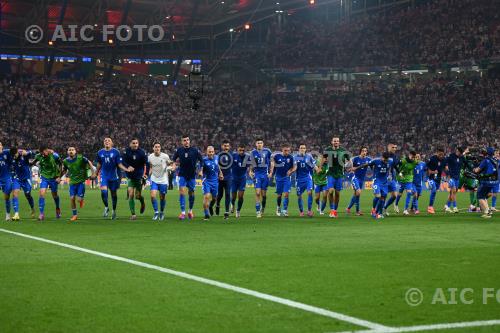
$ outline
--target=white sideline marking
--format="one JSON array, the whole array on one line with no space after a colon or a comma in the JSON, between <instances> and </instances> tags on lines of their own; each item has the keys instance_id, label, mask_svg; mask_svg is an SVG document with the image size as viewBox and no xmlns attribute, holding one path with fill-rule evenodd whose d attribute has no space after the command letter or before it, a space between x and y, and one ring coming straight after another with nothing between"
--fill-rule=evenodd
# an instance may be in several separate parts
<instances>
[{"instance_id":1,"label":"white sideline marking","mask_svg":"<svg viewBox=\"0 0 500 333\"><path fill-rule=\"evenodd\" d=\"M247 295L299 309L309 312L328 317L359 326L371 329L370 332L389 332L392 328L386 326L350 316L313 306L283 298L236 286L221 282L174 270L142 262L126 258L104 253L72 245L8 230L0 228L1 232L26 238L90 254L150 269L158 271L186 279L195 281L239 293Z\"/></svg>"},{"instance_id":2,"label":"white sideline marking","mask_svg":"<svg viewBox=\"0 0 500 333\"><path fill-rule=\"evenodd\" d=\"M393 333L416 332L436 330L444 330L460 328L476 327L487 326L491 326L500 325L500 320L487 320L485 321L474 321L468 322L448 323L438 324L424 325L403 327L391 328L384 329L364 330L353 331L339 332L335 333Z\"/></svg>"}]
</instances>

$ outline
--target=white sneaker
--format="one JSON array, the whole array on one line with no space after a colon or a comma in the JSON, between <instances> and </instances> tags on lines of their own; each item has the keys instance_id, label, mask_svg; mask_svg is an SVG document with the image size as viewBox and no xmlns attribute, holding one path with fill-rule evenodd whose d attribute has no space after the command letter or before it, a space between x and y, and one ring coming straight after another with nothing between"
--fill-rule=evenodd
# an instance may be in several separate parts
<instances>
[{"instance_id":1,"label":"white sneaker","mask_svg":"<svg viewBox=\"0 0 500 333\"><path fill-rule=\"evenodd\" d=\"M409 215L409 211L408 210L404 210L403 213L403 215Z\"/></svg>"},{"instance_id":2,"label":"white sneaker","mask_svg":"<svg viewBox=\"0 0 500 333\"><path fill-rule=\"evenodd\" d=\"M448 213L452 213L453 212L451 208L445 205L444 208L445 212Z\"/></svg>"},{"instance_id":3,"label":"white sneaker","mask_svg":"<svg viewBox=\"0 0 500 333\"><path fill-rule=\"evenodd\" d=\"M5 221L11 221L11 217L10 213L6 213Z\"/></svg>"},{"instance_id":4,"label":"white sneaker","mask_svg":"<svg viewBox=\"0 0 500 333\"><path fill-rule=\"evenodd\" d=\"M394 205L394 212L397 214L401 213L400 212L399 207L396 205Z\"/></svg>"},{"instance_id":5,"label":"white sneaker","mask_svg":"<svg viewBox=\"0 0 500 333\"><path fill-rule=\"evenodd\" d=\"M262 218L262 213L260 210L258 213L257 211L256 217L258 218Z\"/></svg>"},{"instance_id":6,"label":"white sneaker","mask_svg":"<svg viewBox=\"0 0 500 333\"><path fill-rule=\"evenodd\" d=\"M454 207L453 209L453 213L459 213L459 211L457 207Z\"/></svg>"},{"instance_id":7,"label":"white sneaker","mask_svg":"<svg viewBox=\"0 0 500 333\"><path fill-rule=\"evenodd\" d=\"M276 207L276 216L281 216L281 212L280 207Z\"/></svg>"},{"instance_id":8,"label":"white sneaker","mask_svg":"<svg viewBox=\"0 0 500 333\"><path fill-rule=\"evenodd\" d=\"M496 212L497 211L496 207L492 207L489 209L493 212Z\"/></svg>"},{"instance_id":9,"label":"white sneaker","mask_svg":"<svg viewBox=\"0 0 500 333\"><path fill-rule=\"evenodd\" d=\"M492 216L488 214L484 214L480 216L482 217L480 218L487 218L485 219L490 218L492 217Z\"/></svg>"},{"instance_id":10,"label":"white sneaker","mask_svg":"<svg viewBox=\"0 0 500 333\"><path fill-rule=\"evenodd\" d=\"M103 217L108 217L109 213L109 208L107 207L104 208Z\"/></svg>"},{"instance_id":11,"label":"white sneaker","mask_svg":"<svg viewBox=\"0 0 500 333\"><path fill-rule=\"evenodd\" d=\"M238 211L236 211L235 216L236 218L240 218L240 212Z\"/></svg>"},{"instance_id":12,"label":"white sneaker","mask_svg":"<svg viewBox=\"0 0 500 333\"><path fill-rule=\"evenodd\" d=\"M282 217L288 217L289 216L287 211L282 211L281 214Z\"/></svg>"},{"instance_id":13,"label":"white sneaker","mask_svg":"<svg viewBox=\"0 0 500 333\"><path fill-rule=\"evenodd\" d=\"M12 218L13 221L19 221L20 219L19 213L17 211Z\"/></svg>"},{"instance_id":14,"label":"white sneaker","mask_svg":"<svg viewBox=\"0 0 500 333\"><path fill-rule=\"evenodd\" d=\"M325 214L324 211L319 211L319 215L324 215Z\"/></svg>"},{"instance_id":15,"label":"white sneaker","mask_svg":"<svg viewBox=\"0 0 500 333\"><path fill-rule=\"evenodd\" d=\"M389 216L390 215L387 209L384 208L383 211L382 215L387 216Z\"/></svg>"}]
</instances>

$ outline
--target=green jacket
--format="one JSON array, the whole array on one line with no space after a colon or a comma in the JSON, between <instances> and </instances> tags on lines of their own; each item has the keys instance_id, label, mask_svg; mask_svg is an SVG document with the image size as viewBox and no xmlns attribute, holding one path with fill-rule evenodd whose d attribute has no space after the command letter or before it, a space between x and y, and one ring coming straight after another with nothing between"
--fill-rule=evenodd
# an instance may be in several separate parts
<instances>
[{"instance_id":1,"label":"green jacket","mask_svg":"<svg viewBox=\"0 0 500 333\"><path fill-rule=\"evenodd\" d=\"M35 156L35 161L39 162L40 170L40 175L47 179L54 179L60 176L60 169L61 161L59 155L56 153L52 153L47 156L44 156L40 153Z\"/></svg>"},{"instance_id":2,"label":"green jacket","mask_svg":"<svg viewBox=\"0 0 500 333\"><path fill-rule=\"evenodd\" d=\"M315 185L327 185L327 174L329 169L328 164L329 163L323 163L323 165L321 165L321 171L319 172L314 171L313 176L313 181ZM320 163L321 159L318 159L316 165L320 167Z\"/></svg>"},{"instance_id":3,"label":"green jacket","mask_svg":"<svg viewBox=\"0 0 500 333\"><path fill-rule=\"evenodd\" d=\"M397 181L403 183L409 183L413 182L414 174L414 170L416 166L419 163L415 160L411 161L406 157L405 157L400 160L398 167L399 172L396 178Z\"/></svg>"}]
</instances>

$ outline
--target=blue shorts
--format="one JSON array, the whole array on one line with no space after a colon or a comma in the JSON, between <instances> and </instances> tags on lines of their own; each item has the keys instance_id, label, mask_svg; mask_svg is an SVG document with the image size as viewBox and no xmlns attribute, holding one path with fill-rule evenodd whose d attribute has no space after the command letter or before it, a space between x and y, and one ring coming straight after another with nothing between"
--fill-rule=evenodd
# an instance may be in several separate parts
<instances>
[{"instance_id":1,"label":"blue shorts","mask_svg":"<svg viewBox=\"0 0 500 333\"><path fill-rule=\"evenodd\" d=\"M9 177L4 179L0 179L0 188L2 189L3 193L8 195L11 193L12 189L12 179L9 175Z\"/></svg>"},{"instance_id":2,"label":"blue shorts","mask_svg":"<svg viewBox=\"0 0 500 333\"><path fill-rule=\"evenodd\" d=\"M32 188L32 183L31 179L20 180L15 178L14 177L12 184L12 190L18 190L22 189L25 194L29 194L31 192Z\"/></svg>"},{"instance_id":3,"label":"blue shorts","mask_svg":"<svg viewBox=\"0 0 500 333\"><path fill-rule=\"evenodd\" d=\"M216 197L218 193L218 182L212 182L205 180L202 185L203 193L204 195L209 194L213 195L212 196L212 197Z\"/></svg>"},{"instance_id":4,"label":"blue shorts","mask_svg":"<svg viewBox=\"0 0 500 333\"><path fill-rule=\"evenodd\" d=\"M307 178L309 179L301 179L296 181L296 187L297 195L300 196L305 191L312 191L313 187L313 183L311 178Z\"/></svg>"},{"instance_id":5,"label":"blue shorts","mask_svg":"<svg viewBox=\"0 0 500 333\"><path fill-rule=\"evenodd\" d=\"M289 193L291 188L291 181L290 177L285 177L287 178L280 179L276 179L276 194L280 195L283 193Z\"/></svg>"},{"instance_id":6,"label":"blue shorts","mask_svg":"<svg viewBox=\"0 0 500 333\"><path fill-rule=\"evenodd\" d=\"M414 193L415 193L419 196L421 195L422 191L422 186L421 184L417 184L413 183L413 189Z\"/></svg>"},{"instance_id":7,"label":"blue shorts","mask_svg":"<svg viewBox=\"0 0 500 333\"><path fill-rule=\"evenodd\" d=\"M432 192L436 192L440 187L441 180L433 180L429 179L428 182L429 188Z\"/></svg>"},{"instance_id":8,"label":"blue shorts","mask_svg":"<svg viewBox=\"0 0 500 333\"><path fill-rule=\"evenodd\" d=\"M256 189L267 190L269 183L269 179L267 175L255 175L254 184L254 185Z\"/></svg>"},{"instance_id":9,"label":"blue shorts","mask_svg":"<svg viewBox=\"0 0 500 333\"><path fill-rule=\"evenodd\" d=\"M324 185L315 185L315 188L314 189L315 193L320 193L326 191L328 191L328 185L326 184Z\"/></svg>"},{"instance_id":10,"label":"blue shorts","mask_svg":"<svg viewBox=\"0 0 500 333\"><path fill-rule=\"evenodd\" d=\"M497 185L483 184L480 183L478 189L477 194L477 198L480 199L488 199L488 194L493 193L494 190Z\"/></svg>"},{"instance_id":11,"label":"blue shorts","mask_svg":"<svg viewBox=\"0 0 500 333\"><path fill-rule=\"evenodd\" d=\"M48 179L42 176L41 178L40 189L45 189L50 188L52 193L57 193L58 188L58 184L55 179Z\"/></svg>"},{"instance_id":12,"label":"blue shorts","mask_svg":"<svg viewBox=\"0 0 500 333\"><path fill-rule=\"evenodd\" d=\"M380 183L375 181L373 184L373 191L375 195L379 195L382 197L386 197L389 192L389 191L388 187L389 183Z\"/></svg>"},{"instance_id":13,"label":"blue shorts","mask_svg":"<svg viewBox=\"0 0 500 333\"><path fill-rule=\"evenodd\" d=\"M179 187L187 187L189 191L193 192L195 189L196 184L196 180L195 178L189 179L184 178L186 177L179 176Z\"/></svg>"},{"instance_id":14,"label":"blue shorts","mask_svg":"<svg viewBox=\"0 0 500 333\"><path fill-rule=\"evenodd\" d=\"M336 189L334 190L339 191L343 189L343 178L336 178L331 176L327 176L328 184L328 189Z\"/></svg>"},{"instance_id":15,"label":"blue shorts","mask_svg":"<svg viewBox=\"0 0 500 333\"><path fill-rule=\"evenodd\" d=\"M393 192L397 192L398 190L398 182L395 180L391 180L393 181L388 181L387 185L388 193Z\"/></svg>"},{"instance_id":16,"label":"blue shorts","mask_svg":"<svg viewBox=\"0 0 500 333\"><path fill-rule=\"evenodd\" d=\"M168 185L166 184L158 184L153 181L151 181L150 191L159 191L161 195L162 194L166 194L168 189Z\"/></svg>"},{"instance_id":17,"label":"blue shorts","mask_svg":"<svg viewBox=\"0 0 500 333\"><path fill-rule=\"evenodd\" d=\"M400 182L399 185L399 193L403 193L405 191L409 191L413 192L414 191L414 187L413 182L408 182L404 183Z\"/></svg>"},{"instance_id":18,"label":"blue shorts","mask_svg":"<svg viewBox=\"0 0 500 333\"><path fill-rule=\"evenodd\" d=\"M231 192L235 193L236 192L241 191L245 191L246 185L246 175L245 177L239 178L234 178L231 183Z\"/></svg>"},{"instance_id":19,"label":"blue shorts","mask_svg":"<svg viewBox=\"0 0 500 333\"><path fill-rule=\"evenodd\" d=\"M351 184L353 188L353 190L357 191L358 190L363 190L365 188L365 184L364 180L362 180L356 177L353 177L351 181Z\"/></svg>"},{"instance_id":20,"label":"blue shorts","mask_svg":"<svg viewBox=\"0 0 500 333\"><path fill-rule=\"evenodd\" d=\"M459 185L459 178L451 178L448 180L448 184L450 189L455 188L453 189L458 189Z\"/></svg>"},{"instance_id":21,"label":"blue shorts","mask_svg":"<svg viewBox=\"0 0 500 333\"><path fill-rule=\"evenodd\" d=\"M102 178L101 176L100 187L103 188L101 187L106 187L111 191L117 191L120 187L120 180L118 179L111 180L106 178Z\"/></svg>"},{"instance_id":22,"label":"blue shorts","mask_svg":"<svg viewBox=\"0 0 500 333\"><path fill-rule=\"evenodd\" d=\"M83 181L82 183L74 184L70 184L69 188L69 192L71 197L77 196L81 198L84 198L85 192L85 184Z\"/></svg>"}]
</instances>

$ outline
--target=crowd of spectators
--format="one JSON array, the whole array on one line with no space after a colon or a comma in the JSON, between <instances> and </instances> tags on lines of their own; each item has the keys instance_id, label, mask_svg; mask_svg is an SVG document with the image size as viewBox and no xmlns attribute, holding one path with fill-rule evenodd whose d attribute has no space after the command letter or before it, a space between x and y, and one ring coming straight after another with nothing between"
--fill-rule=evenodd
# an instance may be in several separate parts
<instances>
[{"instance_id":1,"label":"crowd of spectators","mask_svg":"<svg viewBox=\"0 0 500 333\"><path fill-rule=\"evenodd\" d=\"M64 153L69 145L74 145L90 157L94 157L106 136L110 136L118 147L125 147L133 137L137 137L148 151L154 141L159 141L167 153L180 143L181 134L188 133L197 147L203 148L211 144L217 146L224 139L228 139L234 144L243 143L251 148L256 137L263 137L267 147L278 150L284 142L295 148L301 143L306 143L310 149L320 150L328 145L333 136L339 136L344 146L355 153L364 144L374 156L380 153L388 142L396 143L405 150L412 149L428 154L437 147L500 145L498 133L500 102L500 79L490 78L485 74L483 78L478 76L448 79L441 77L423 77L411 81L401 78L340 82L286 92L282 87L210 84L207 88L198 110L193 110L185 89L181 87L171 90L151 80L137 78L128 80L118 79L105 83L97 80L85 81L57 81L53 79L37 78L21 80L5 79L0 82L0 141L7 147L15 143L22 147L35 149L44 144Z\"/></svg>"},{"instance_id":2,"label":"crowd of spectators","mask_svg":"<svg viewBox=\"0 0 500 333\"><path fill-rule=\"evenodd\" d=\"M432 65L460 61L478 62L485 58L500 57L500 13L498 0L434 0L412 2L378 11L354 16L350 20L346 19L336 23L300 18L288 17L285 23L271 27L267 35L267 47L262 65L270 67L335 67L380 66L384 65L403 66L418 64L428 64ZM415 7L408 6L415 3Z\"/></svg>"}]
</instances>

